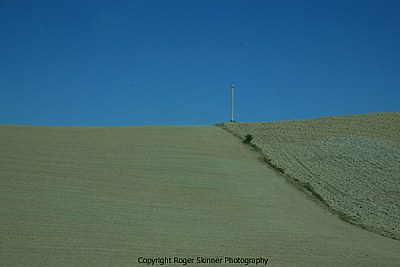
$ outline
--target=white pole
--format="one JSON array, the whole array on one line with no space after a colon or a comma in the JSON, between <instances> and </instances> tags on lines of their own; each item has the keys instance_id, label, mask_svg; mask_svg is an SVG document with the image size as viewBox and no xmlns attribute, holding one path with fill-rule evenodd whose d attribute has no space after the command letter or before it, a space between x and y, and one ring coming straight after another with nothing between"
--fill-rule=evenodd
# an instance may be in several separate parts
<instances>
[{"instance_id":1,"label":"white pole","mask_svg":"<svg viewBox=\"0 0 400 267\"><path fill-rule=\"evenodd\" d=\"M232 92L232 113L231 122L235 122L234 119L234 90L235 86L233 82L232 82L231 86Z\"/></svg>"}]
</instances>

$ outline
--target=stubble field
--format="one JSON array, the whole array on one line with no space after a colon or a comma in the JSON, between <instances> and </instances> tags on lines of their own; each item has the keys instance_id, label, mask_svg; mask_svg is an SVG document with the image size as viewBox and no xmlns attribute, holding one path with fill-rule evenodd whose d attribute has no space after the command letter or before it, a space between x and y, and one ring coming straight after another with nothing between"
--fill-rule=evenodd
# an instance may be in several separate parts
<instances>
[{"instance_id":1,"label":"stubble field","mask_svg":"<svg viewBox=\"0 0 400 267\"><path fill-rule=\"evenodd\" d=\"M226 123L221 126L243 139L248 133L253 136L252 144L258 147L269 163L289 176L294 182L311 190L316 197L321 199L343 219L359 226L389 237L400 240L400 113L378 113L372 114L331 117L294 121L285 121L265 123Z\"/></svg>"}]
</instances>

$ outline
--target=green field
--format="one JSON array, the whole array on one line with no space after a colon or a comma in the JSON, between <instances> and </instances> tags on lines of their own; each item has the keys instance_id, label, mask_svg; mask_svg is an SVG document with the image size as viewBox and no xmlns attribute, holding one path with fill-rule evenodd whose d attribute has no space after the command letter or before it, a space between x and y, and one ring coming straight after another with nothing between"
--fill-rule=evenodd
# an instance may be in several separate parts
<instances>
[{"instance_id":1,"label":"green field","mask_svg":"<svg viewBox=\"0 0 400 267\"><path fill-rule=\"evenodd\" d=\"M3 125L0 130L0 266L148 266L137 262L139 257L263 257L269 259L268 266L400 266L400 241L384 237L344 222L288 183L285 179L259 160L256 154L231 134L215 126L170 127L40 127ZM195 266L242 266L226 264L205 264ZM165 266L182 266L182 264L170 264Z\"/></svg>"}]
</instances>

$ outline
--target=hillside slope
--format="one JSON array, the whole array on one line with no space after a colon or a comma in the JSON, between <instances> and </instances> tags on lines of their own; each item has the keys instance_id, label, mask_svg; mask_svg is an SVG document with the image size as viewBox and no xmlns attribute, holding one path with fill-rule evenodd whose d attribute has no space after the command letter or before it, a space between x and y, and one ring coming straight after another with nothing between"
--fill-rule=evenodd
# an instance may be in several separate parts
<instances>
[{"instance_id":1,"label":"hillside slope","mask_svg":"<svg viewBox=\"0 0 400 267\"><path fill-rule=\"evenodd\" d=\"M216 127L49 127L0 126L0 266L138 266L138 257L269 257L268 265L275 266L397 266L400 261L400 247L398 241L380 236L342 221L293 187L265 164L261 163L251 150L230 134ZM182 266L182 264L171 264L165 266ZM224 266L240 266L228 264Z\"/></svg>"},{"instance_id":2,"label":"hillside slope","mask_svg":"<svg viewBox=\"0 0 400 267\"><path fill-rule=\"evenodd\" d=\"M309 187L344 219L375 232L400 240L400 113L377 113L373 114L332 117L294 121L286 121L267 123L226 123L221 126L241 138L250 133L254 138L251 142L258 147L271 164L300 183Z\"/></svg>"}]
</instances>

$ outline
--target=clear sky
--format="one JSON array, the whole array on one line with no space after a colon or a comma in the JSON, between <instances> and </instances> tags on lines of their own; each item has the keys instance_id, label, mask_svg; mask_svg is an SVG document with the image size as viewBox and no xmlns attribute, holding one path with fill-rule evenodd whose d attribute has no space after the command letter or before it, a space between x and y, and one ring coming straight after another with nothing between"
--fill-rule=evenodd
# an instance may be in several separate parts
<instances>
[{"instance_id":1,"label":"clear sky","mask_svg":"<svg viewBox=\"0 0 400 267\"><path fill-rule=\"evenodd\" d=\"M208 125L230 120L230 85L233 80L236 84L236 105L235 120L240 121L273 121L359 113L400 111L400 0L290 1L274 0L254 1L188 0L98 1L74 0L0 0L0 124L73 125Z\"/></svg>"}]
</instances>

